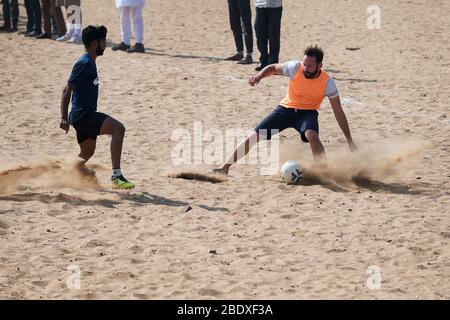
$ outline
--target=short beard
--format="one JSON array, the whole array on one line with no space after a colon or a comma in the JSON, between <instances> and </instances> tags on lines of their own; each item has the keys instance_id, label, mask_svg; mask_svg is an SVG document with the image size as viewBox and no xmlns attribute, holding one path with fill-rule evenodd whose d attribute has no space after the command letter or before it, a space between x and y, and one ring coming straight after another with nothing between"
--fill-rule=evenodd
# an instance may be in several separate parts
<instances>
[{"instance_id":1,"label":"short beard","mask_svg":"<svg viewBox=\"0 0 450 320\"><path fill-rule=\"evenodd\" d=\"M304 71L303 73L306 79L312 79L316 77L319 71L319 67L317 65L315 72L313 73L308 72Z\"/></svg>"},{"instance_id":2,"label":"short beard","mask_svg":"<svg viewBox=\"0 0 450 320\"><path fill-rule=\"evenodd\" d=\"M97 42L97 47L96 52L97 56L102 56L104 53L105 49L101 49L99 48L100 44L101 43Z\"/></svg>"}]
</instances>

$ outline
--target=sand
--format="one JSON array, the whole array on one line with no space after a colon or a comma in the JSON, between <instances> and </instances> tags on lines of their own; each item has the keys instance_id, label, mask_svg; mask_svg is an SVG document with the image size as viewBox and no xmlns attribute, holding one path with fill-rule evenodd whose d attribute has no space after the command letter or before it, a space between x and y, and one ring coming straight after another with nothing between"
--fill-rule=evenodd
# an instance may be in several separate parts
<instances>
[{"instance_id":1,"label":"sand","mask_svg":"<svg viewBox=\"0 0 450 320\"><path fill-rule=\"evenodd\" d=\"M361 149L358 154L350 154L328 102L323 104L320 116L321 137L328 153L330 167L324 171L314 165L308 145L301 143L294 129L282 133L280 161L297 160L306 168L304 184L293 186L283 184L278 176L260 176L260 166L243 164L232 167L229 178L213 182L169 177L173 173L194 179L214 168L213 164L172 165L172 134L176 129L194 130L194 120L202 123L203 131L214 128L224 133L227 128L252 129L284 96L288 80L282 77L267 79L254 89L245 83L256 65L244 66L221 60L235 51L229 26L226 1L196 0L185 2L170 0L157 4L150 0L144 11L146 54L113 53L109 47L97 61L100 78L99 110L120 119L127 127L122 168L127 177L138 185L132 192L111 189L109 137L99 137L97 152L87 167L96 171L94 176L73 161L78 151L73 127L67 135L59 128L59 105L61 93L74 62L83 52L83 46L29 39L15 34L0 33L1 72L0 111L0 299L450 299L450 160L449 83L450 75L448 1L379 1L383 21L379 31L366 28L368 1L318 1L313 7L296 0L284 0L280 61L300 59L305 45L318 43L326 50L325 67L336 80L355 141ZM117 10L109 0L83 1L84 24L106 24L109 44L120 42ZM374 278L373 269L382 273ZM79 282L73 281L79 270Z\"/></svg>"}]
</instances>

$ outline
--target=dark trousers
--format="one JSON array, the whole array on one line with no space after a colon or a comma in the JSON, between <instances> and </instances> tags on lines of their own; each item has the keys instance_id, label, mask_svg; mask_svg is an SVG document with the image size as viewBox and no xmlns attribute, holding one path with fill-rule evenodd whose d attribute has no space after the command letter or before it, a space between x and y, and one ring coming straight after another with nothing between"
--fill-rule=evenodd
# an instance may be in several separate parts
<instances>
[{"instance_id":1,"label":"dark trousers","mask_svg":"<svg viewBox=\"0 0 450 320\"><path fill-rule=\"evenodd\" d=\"M42 33L42 27L41 18L42 20L40 1L38 0L25 0L25 5L27 13L27 32L31 32L34 31L39 34Z\"/></svg>"},{"instance_id":2,"label":"dark trousers","mask_svg":"<svg viewBox=\"0 0 450 320\"><path fill-rule=\"evenodd\" d=\"M279 62L280 42L280 36L282 12L282 7L277 8L256 8L255 30L257 39L257 47L261 54L260 59L260 64L267 65Z\"/></svg>"},{"instance_id":3,"label":"dark trousers","mask_svg":"<svg viewBox=\"0 0 450 320\"><path fill-rule=\"evenodd\" d=\"M3 5L2 7L4 19L4 25L8 28L17 28L18 21L19 17L19 9L18 0L3 0Z\"/></svg>"},{"instance_id":4,"label":"dark trousers","mask_svg":"<svg viewBox=\"0 0 450 320\"><path fill-rule=\"evenodd\" d=\"M253 52L253 36L252 23L250 0L228 0L229 14L230 26L233 33L237 52L244 52L243 34L244 35L245 45L247 53L249 54Z\"/></svg>"},{"instance_id":5,"label":"dark trousers","mask_svg":"<svg viewBox=\"0 0 450 320\"><path fill-rule=\"evenodd\" d=\"M61 7L56 7L54 1L50 0L41 0L42 8L42 13L44 25L44 32L48 34L52 34L51 14L54 10L54 16L56 24L57 33L61 36L65 34L66 30L64 18Z\"/></svg>"}]
</instances>

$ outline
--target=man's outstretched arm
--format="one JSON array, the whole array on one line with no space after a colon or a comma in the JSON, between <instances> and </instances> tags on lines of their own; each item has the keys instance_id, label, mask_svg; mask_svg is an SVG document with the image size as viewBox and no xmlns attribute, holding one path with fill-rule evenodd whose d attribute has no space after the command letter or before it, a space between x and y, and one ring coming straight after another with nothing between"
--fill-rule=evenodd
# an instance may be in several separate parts
<instances>
[{"instance_id":1,"label":"man's outstretched arm","mask_svg":"<svg viewBox=\"0 0 450 320\"><path fill-rule=\"evenodd\" d=\"M255 75L249 78L249 83L252 87L253 86L257 85L263 78L269 77L273 75L283 75L283 65L281 64L272 64L265 67L265 68Z\"/></svg>"},{"instance_id":2,"label":"man's outstretched arm","mask_svg":"<svg viewBox=\"0 0 450 320\"><path fill-rule=\"evenodd\" d=\"M339 95L337 97L329 99L335 115L335 117L337 121L347 140L349 147L351 151L357 151L358 149L354 142L353 141L346 116L342 108Z\"/></svg>"}]
</instances>

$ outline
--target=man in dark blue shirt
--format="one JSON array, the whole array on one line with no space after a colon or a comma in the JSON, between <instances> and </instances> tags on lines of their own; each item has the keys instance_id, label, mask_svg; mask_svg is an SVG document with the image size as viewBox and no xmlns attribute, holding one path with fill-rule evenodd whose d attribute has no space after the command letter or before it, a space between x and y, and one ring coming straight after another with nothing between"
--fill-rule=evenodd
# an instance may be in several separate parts
<instances>
[{"instance_id":1,"label":"man in dark blue shirt","mask_svg":"<svg viewBox=\"0 0 450 320\"><path fill-rule=\"evenodd\" d=\"M96 146L96 136L105 134L112 135L111 148L111 155L113 168L112 183L117 187L123 189L133 189L135 185L125 179L121 172L120 165L125 128L122 123L103 113L97 112L98 88L99 82L96 64L96 57L103 55L106 45L106 39L107 29L103 26L88 26L83 31L82 38L87 52L76 62L62 96L61 103L61 117L60 128L68 132L71 124L76 131L78 142L81 150L79 156L87 162L94 154ZM68 107L72 97L72 107L69 115L68 113Z\"/></svg>"}]
</instances>

